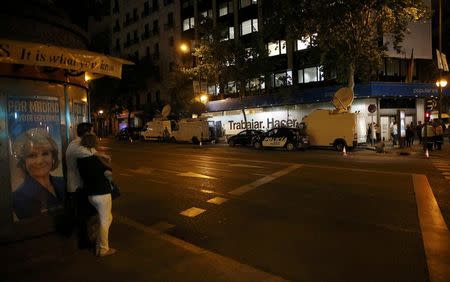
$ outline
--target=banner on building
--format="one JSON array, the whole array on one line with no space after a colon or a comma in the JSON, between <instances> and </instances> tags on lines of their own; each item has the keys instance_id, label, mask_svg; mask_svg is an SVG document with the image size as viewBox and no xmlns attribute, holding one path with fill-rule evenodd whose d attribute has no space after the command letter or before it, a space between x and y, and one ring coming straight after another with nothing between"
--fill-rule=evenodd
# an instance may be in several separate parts
<instances>
[{"instance_id":1,"label":"banner on building","mask_svg":"<svg viewBox=\"0 0 450 282\"><path fill-rule=\"evenodd\" d=\"M15 221L27 219L45 215L53 215L58 213L62 210L65 191L65 183L60 161L62 156L60 109L59 99L55 97L22 97L10 96L7 100L8 129L10 144L10 165L13 211Z\"/></svg>"},{"instance_id":2,"label":"banner on building","mask_svg":"<svg viewBox=\"0 0 450 282\"><path fill-rule=\"evenodd\" d=\"M36 66L53 67L77 71L81 71L121 78L123 64L133 64L132 62L118 58L103 55L98 53L90 52L85 50L73 49L36 43L25 42L0 39L0 62L7 63L30 65Z\"/></svg>"}]
</instances>

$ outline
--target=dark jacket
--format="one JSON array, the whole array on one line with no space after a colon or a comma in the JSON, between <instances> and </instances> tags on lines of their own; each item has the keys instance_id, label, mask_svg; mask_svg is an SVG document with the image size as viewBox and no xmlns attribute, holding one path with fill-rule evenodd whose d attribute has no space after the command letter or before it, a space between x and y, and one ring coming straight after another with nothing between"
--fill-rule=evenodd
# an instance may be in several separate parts
<instances>
[{"instance_id":1,"label":"dark jacket","mask_svg":"<svg viewBox=\"0 0 450 282\"><path fill-rule=\"evenodd\" d=\"M78 168L81 178L83 182L83 187L86 191L89 196L96 195L102 195L111 193L111 188L109 180L103 175L106 170L111 170L111 168L105 165L97 156L93 155L88 157L83 158L79 158L77 161Z\"/></svg>"},{"instance_id":2,"label":"dark jacket","mask_svg":"<svg viewBox=\"0 0 450 282\"><path fill-rule=\"evenodd\" d=\"M39 215L44 212L52 213L52 212L62 208L65 188L65 182L63 177L49 176L56 193L56 197L32 177L30 175L26 174L23 182L13 194L13 206L16 216L20 219L27 218Z\"/></svg>"}]
</instances>

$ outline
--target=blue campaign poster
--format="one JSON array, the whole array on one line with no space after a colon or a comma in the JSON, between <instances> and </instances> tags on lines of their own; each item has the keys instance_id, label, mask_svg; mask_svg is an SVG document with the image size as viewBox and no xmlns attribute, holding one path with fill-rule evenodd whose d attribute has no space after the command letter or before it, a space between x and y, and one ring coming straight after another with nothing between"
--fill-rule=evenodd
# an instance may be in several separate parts
<instances>
[{"instance_id":1,"label":"blue campaign poster","mask_svg":"<svg viewBox=\"0 0 450 282\"><path fill-rule=\"evenodd\" d=\"M16 221L44 215L51 215L61 211L65 192L65 182L63 176L61 162L62 152L60 110L59 98L53 97L28 97L10 96L7 101L8 117L8 131L10 139L10 158L12 198L14 217Z\"/></svg>"}]
</instances>

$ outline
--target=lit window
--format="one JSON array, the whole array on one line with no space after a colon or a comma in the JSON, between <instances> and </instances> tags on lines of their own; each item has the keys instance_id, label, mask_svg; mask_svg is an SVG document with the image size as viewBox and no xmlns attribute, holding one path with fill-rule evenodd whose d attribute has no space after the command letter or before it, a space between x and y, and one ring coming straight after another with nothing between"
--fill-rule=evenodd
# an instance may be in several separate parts
<instances>
[{"instance_id":1,"label":"lit window","mask_svg":"<svg viewBox=\"0 0 450 282\"><path fill-rule=\"evenodd\" d=\"M230 83L229 81L226 87L226 92L229 93L236 93L237 91L236 83L234 81L230 81Z\"/></svg>"},{"instance_id":2,"label":"lit window","mask_svg":"<svg viewBox=\"0 0 450 282\"><path fill-rule=\"evenodd\" d=\"M272 79L273 77L272 83L274 87L279 87L288 86L292 85L292 71L290 70L286 70L286 71L273 74Z\"/></svg>"},{"instance_id":3,"label":"lit window","mask_svg":"<svg viewBox=\"0 0 450 282\"><path fill-rule=\"evenodd\" d=\"M219 6L219 17L226 15L230 13L232 13L232 2L224 2L226 3L221 3Z\"/></svg>"},{"instance_id":4,"label":"lit window","mask_svg":"<svg viewBox=\"0 0 450 282\"><path fill-rule=\"evenodd\" d=\"M278 40L280 41L272 42L268 43L268 55L271 56L276 56L282 54L286 54L286 41L284 40Z\"/></svg>"},{"instance_id":5,"label":"lit window","mask_svg":"<svg viewBox=\"0 0 450 282\"><path fill-rule=\"evenodd\" d=\"M212 95L218 95L219 93L219 89L221 88L217 85L208 85L207 90L207 94Z\"/></svg>"},{"instance_id":6,"label":"lit window","mask_svg":"<svg viewBox=\"0 0 450 282\"><path fill-rule=\"evenodd\" d=\"M302 69L298 71L298 82L301 83L307 83L312 82L323 81L323 73L320 66L316 67L313 67Z\"/></svg>"},{"instance_id":7,"label":"lit window","mask_svg":"<svg viewBox=\"0 0 450 282\"><path fill-rule=\"evenodd\" d=\"M201 15L206 18L212 18L212 10L208 10L201 12Z\"/></svg>"},{"instance_id":8,"label":"lit window","mask_svg":"<svg viewBox=\"0 0 450 282\"><path fill-rule=\"evenodd\" d=\"M194 17L189 18L185 19L183 21L183 31L189 30L190 29L194 27Z\"/></svg>"},{"instance_id":9,"label":"lit window","mask_svg":"<svg viewBox=\"0 0 450 282\"><path fill-rule=\"evenodd\" d=\"M299 40L297 40L296 45L296 49L297 51L302 50L308 49L310 46L311 48L312 38L313 40L316 35L317 37L317 34L313 34L312 36L307 36L303 37Z\"/></svg>"},{"instance_id":10,"label":"lit window","mask_svg":"<svg viewBox=\"0 0 450 282\"><path fill-rule=\"evenodd\" d=\"M230 27L228 28L229 34L229 39L234 39L234 27Z\"/></svg>"},{"instance_id":11,"label":"lit window","mask_svg":"<svg viewBox=\"0 0 450 282\"><path fill-rule=\"evenodd\" d=\"M251 79L249 80L246 86L246 90L249 91L255 91L263 89L265 89L265 87L264 76L259 77L261 78L257 78Z\"/></svg>"},{"instance_id":12,"label":"lit window","mask_svg":"<svg viewBox=\"0 0 450 282\"><path fill-rule=\"evenodd\" d=\"M242 22L241 27L241 35L244 35L259 31L258 30L258 20L256 19L252 19Z\"/></svg>"}]
</instances>

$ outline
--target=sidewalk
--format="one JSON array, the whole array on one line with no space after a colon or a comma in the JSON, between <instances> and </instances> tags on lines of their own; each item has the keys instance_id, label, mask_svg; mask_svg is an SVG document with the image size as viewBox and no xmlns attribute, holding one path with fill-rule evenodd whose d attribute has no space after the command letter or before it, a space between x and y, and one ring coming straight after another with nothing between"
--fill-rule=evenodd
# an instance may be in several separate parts
<instances>
[{"instance_id":1,"label":"sidewalk","mask_svg":"<svg viewBox=\"0 0 450 282\"><path fill-rule=\"evenodd\" d=\"M119 215L115 214L110 236L111 245L119 250L117 254L102 258L96 257L89 251L76 249L75 238L62 238L55 234L49 234L39 238L0 246L0 252L5 261L0 270L1 282L16 281L62 281L66 282L73 281L214 281L285 281L281 278L264 272L222 256L200 248L161 232L154 228L150 228Z\"/></svg>"},{"instance_id":2,"label":"sidewalk","mask_svg":"<svg viewBox=\"0 0 450 282\"><path fill-rule=\"evenodd\" d=\"M411 147L405 147L393 146L391 141L385 142L385 150L386 154L409 155L416 155L418 156L423 155L425 158L425 152L423 149L423 145L419 143L416 139L414 143ZM434 156L435 157L450 157L450 143L446 137L442 146L441 150L432 150L428 152L430 157ZM376 147L368 145L366 148L367 150L376 151Z\"/></svg>"}]
</instances>

